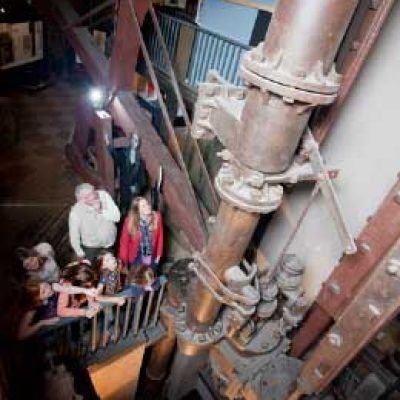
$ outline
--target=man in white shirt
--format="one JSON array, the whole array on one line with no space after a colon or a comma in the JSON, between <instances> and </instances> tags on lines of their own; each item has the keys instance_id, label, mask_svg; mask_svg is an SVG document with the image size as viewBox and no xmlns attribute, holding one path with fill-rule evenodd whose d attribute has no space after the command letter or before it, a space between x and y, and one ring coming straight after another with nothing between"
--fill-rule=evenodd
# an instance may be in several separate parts
<instances>
[{"instance_id":1,"label":"man in white shirt","mask_svg":"<svg viewBox=\"0 0 400 400\"><path fill-rule=\"evenodd\" d=\"M77 257L86 258L93 261L101 250L111 248L115 242L117 231L116 224L120 219L120 212L112 198L105 190L96 190L90 183L82 183L76 187L75 194L77 202L72 206L69 216L69 231L70 243Z\"/></svg>"}]
</instances>

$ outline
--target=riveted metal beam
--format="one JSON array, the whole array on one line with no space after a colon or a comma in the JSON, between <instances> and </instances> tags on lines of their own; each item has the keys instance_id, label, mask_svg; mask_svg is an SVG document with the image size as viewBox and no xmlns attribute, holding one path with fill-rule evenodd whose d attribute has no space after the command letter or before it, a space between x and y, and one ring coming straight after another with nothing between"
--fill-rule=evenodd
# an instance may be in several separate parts
<instances>
[{"instance_id":1,"label":"riveted metal beam","mask_svg":"<svg viewBox=\"0 0 400 400\"><path fill-rule=\"evenodd\" d=\"M325 389L340 372L362 349L400 310L400 241L397 241L385 257L376 267L349 304L338 317L336 321L324 336L303 366L298 379L298 392L305 394L318 393Z\"/></svg>"},{"instance_id":2,"label":"riveted metal beam","mask_svg":"<svg viewBox=\"0 0 400 400\"><path fill-rule=\"evenodd\" d=\"M324 284L316 300L316 304L302 327L294 338L292 345L292 355L300 356L318 337L327 328L354 296L361 284L385 255L390 248L400 236L400 181L397 181L376 212L370 219L356 240L360 250L357 254L344 256L341 261ZM348 278L351 273L351 279Z\"/></svg>"}]
</instances>

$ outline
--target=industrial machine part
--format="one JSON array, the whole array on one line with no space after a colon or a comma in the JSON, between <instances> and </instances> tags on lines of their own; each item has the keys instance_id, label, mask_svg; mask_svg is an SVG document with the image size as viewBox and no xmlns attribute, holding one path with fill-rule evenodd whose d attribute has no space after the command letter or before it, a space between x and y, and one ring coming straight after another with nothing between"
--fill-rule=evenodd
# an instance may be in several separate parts
<instances>
[{"instance_id":1,"label":"industrial machine part","mask_svg":"<svg viewBox=\"0 0 400 400\"><path fill-rule=\"evenodd\" d=\"M400 244L398 240L389 253L385 258L370 275L351 303L342 313L336 322L322 339L304 365L298 379L298 387L295 393L299 396L300 394L317 393L324 389L369 341L374 337L384 324L396 315L400 308L400 287L399 283L400 275Z\"/></svg>"},{"instance_id":2,"label":"industrial machine part","mask_svg":"<svg viewBox=\"0 0 400 400\"><path fill-rule=\"evenodd\" d=\"M286 178L285 173L294 161L294 155L313 109L320 105L329 104L334 101L341 78L336 74L333 62L335 55L358 1L339 2L332 0L321 2L293 0L279 0L265 41L245 55L241 68L242 77L249 88L238 88L224 84L215 74L200 92L200 98L195 111L193 134L197 137L218 136L227 151L222 154L224 163L215 180L216 189L222 199L213 230L195 268L196 278L191 281L190 292L177 327L185 335L178 335L178 344L183 342L186 355L201 353L201 348L206 350L219 340L213 329L219 325L233 344L237 341L236 335L243 327L249 340L242 348L257 342L258 333L279 326L281 331L275 335L283 341L286 330L298 323L297 311L303 308L303 302L286 297L285 306L280 308L279 324L273 318L275 306L272 296L273 288L268 294L268 282L264 282L263 303L258 309L258 314L265 318L253 325L244 318L252 319L242 307L244 298L238 303L226 289L226 271L241 264L245 252L259 219L259 214L272 212L279 206L283 193L282 182L273 179L274 174L280 174ZM346 251L350 253L356 250L341 215L329 182L323 192L333 202L331 207ZM310 146L310 163L317 180L329 180L329 175L320 163L321 157L315 155L316 146ZM183 394L179 389L179 382L170 378L169 398L177 398ZM171 376L176 377L178 369L182 372L179 351L172 368ZM221 303L227 304L228 311L219 314ZM247 384L238 378L240 391ZM280 284L284 286L285 278L282 274ZM230 330L225 324L231 324ZM269 312L273 317L268 319ZM264 352L268 352L269 344ZM235 350L240 352L240 346Z\"/></svg>"}]
</instances>

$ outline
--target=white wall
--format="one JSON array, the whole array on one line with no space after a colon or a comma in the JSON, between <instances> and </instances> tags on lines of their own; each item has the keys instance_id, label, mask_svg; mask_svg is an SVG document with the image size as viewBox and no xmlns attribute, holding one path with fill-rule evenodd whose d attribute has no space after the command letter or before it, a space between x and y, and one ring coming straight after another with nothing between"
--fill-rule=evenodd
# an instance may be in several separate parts
<instances>
[{"instance_id":1,"label":"white wall","mask_svg":"<svg viewBox=\"0 0 400 400\"><path fill-rule=\"evenodd\" d=\"M400 3L396 2L391 14L338 119L323 147L322 151L328 165L340 168L340 174L334 183L346 217L355 238L366 223L366 218L373 214L387 193L396 181L396 176L400 169L400 103L399 99L400 79ZM342 253L334 226L321 198L319 196L313 204L289 250L298 254L306 265L305 285L308 297L314 299L323 283L337 263ZM262 240L261 249L271 264L274 264L287 239L293 223L295 223L310 193L310 187L299 184L286 199L280 210L275 214Z\"/></svg>"}]
</instances>

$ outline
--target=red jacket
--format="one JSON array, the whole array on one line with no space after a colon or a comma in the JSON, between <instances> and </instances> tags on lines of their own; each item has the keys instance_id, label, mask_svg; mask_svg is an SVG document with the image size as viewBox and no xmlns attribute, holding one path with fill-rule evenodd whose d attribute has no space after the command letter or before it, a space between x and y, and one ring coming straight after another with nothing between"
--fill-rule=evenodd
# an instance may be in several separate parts
<instances>
[{"instance_id":1,"label":"red jacket","mask_svg":"<svg viewBox=\"0 0 400 400\"><path fill-rule=\"evenodd\" d=\"M140 250L140 245L141 233L139 229L133 237L129 232L128 223L129 217L127 217L124 222L121 234L119 246L119 257L123 263L127 264L133 262L136 258ZM154 212L156 220L156 229L152 233L152 259L162 256L163 248L163 231L162 220L161 216L159 212Z\"/></svg>"}]
</instances>

